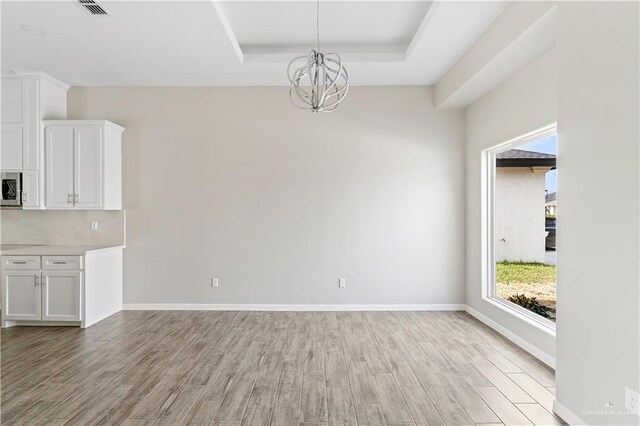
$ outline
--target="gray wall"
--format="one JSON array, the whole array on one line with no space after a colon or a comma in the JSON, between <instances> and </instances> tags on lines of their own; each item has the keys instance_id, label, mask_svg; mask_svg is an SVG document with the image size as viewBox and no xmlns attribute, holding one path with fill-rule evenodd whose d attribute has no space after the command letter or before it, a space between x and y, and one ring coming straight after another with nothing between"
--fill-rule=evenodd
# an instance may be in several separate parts
<instances>
[{"instance_id":1,"label":"gray wall","mask_svg":"<svg viewBox=\"0 0 640 426\"><path fill-rule=\"evenodd\" d=\"M640 192L639 107L640 45L640 8L638 2L578 3L558 4L559 19L558 170L558 246L557 401L590 424L639 424L640 418L619 415L624 409L624 387L640 392L640 297L639 204ZM605 215L598 206L603 193L612 210ZM609 401L615 406L611 409L603 408Z\"/></svg>"},{"instance_id":2,"label":"gray wall","mask_svg":"<svg viewBox=\"0 0 640 426\"><path fill-rule=\"evenodd\" d=\"M557 115L557 50L553 49L524 68L518 73L468 107L465 116L467 184L467 284L466 302L471 308L503 327L526 343L529 350L533 349L538 357L553 365L555 356L555 337L553 333L523 320L495 304L483 299L483 280L486 275L486 266L483 236L485 197L483 191L483 179L485 175L482 165L483 151L505 142L554 123Z\"/></svg>"},{"instance_id":3,"label":"gray wall","mask_svg":"<svg viewBox=\"0 0 640 426\"><path fill-rule=\"evenodd\" d=\"M124 134L124 202L127 213L127 248L125 252L125 303L354 304L437 304L464 303L465 250L464 245L464 184L463 113L434 110L430 87L354 87L342 106L333 114L314 114L295 109L289 102L286 88L269 87L253 88L176 87L172 88L92 88L72 88L69 93L69 117L75 119L106 118L126 127ZM209 288L209 277L220 277L220 289ZM347 278L347 289L338 289L338 276Z\"/></svg>"}]
</instances>

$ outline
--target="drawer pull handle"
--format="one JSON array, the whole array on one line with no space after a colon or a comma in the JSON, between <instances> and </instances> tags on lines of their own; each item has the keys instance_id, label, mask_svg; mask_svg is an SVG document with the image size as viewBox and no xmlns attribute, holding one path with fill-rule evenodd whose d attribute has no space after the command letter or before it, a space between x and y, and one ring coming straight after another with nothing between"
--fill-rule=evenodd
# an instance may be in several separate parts
<instances>
[{"instance_id":1,"label":"drawer pull handle","mask_svg":"<svg viewBox=\"0 0 640 426\"><path fill-rule=\"evenodd\" d=\"M68 263L65 261L52 261L51 263L55 265L63 265Z\"/></svg>"},{"instance_id":2,"label":"drawer pull handle","mask_svg":"<svg viewBox=\"0 0 640 426\"><path fill-rule=\"evenodd\" d=\"M25 261L12 261L12 264L27 264L27 262Z\"/></svg>"}]
</instances>

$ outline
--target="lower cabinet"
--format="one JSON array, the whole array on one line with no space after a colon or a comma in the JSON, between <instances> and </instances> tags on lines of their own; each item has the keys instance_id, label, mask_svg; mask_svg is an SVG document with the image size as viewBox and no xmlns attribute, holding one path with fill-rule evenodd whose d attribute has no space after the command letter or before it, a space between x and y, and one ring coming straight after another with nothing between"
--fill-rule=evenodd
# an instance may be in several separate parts
<instances>
[{"instance_id":1,"label":"lower cabinet","mask_svg":"<svg viewBox=\"0 0 640 426\"><path fill-rule=\"evenodd\" d=\"M42 298L42 321L80 321L81 317L82 271L43 271L41 288Z\"/></svg>"},{"instance_id":2,"label":"lower cabinet","mask_svg":"<svg viewBox=\"0 0 640 426\"><path fill-rule=\"evenodd\" d=\"M3 303L3 314L4 318L12 320L41 320L41 308L42 296L40 284L41 274L39 270L7 270L2 273Z\"/></svg>"},{"instance_id":3,"label":"lower cabinet","mask_svg":"<svg viewBox=\"0 0 640 426\"><path fill-rule=\"evenodd\" d=\"M69 255L56 254L52 255L9 255L10 249L6 249L0 257L2 312L1 327L26 326L42 326L47 325L88 327L122 310L123 286L123 271L122 266L123 246L88 249L81 255L72 254L78 249L69 248ZM47 253L48 249L43 247L43 253Z\"/></svg>"},{"instance_id":4,"label":"lower cabinet","mask_svg":"<svg viewBox=\"0 0 640 426\"><path fill-rule=\"evenodd\" d=\"M2 284L3 320L22 321L80 321L82 313L82 302L83 274L81 270L74 270L20 269L25 264L23 260L14 260L10 258L3 261ZM78 262L70 261L65 256L65 260L60 260L58 266L66 264L78 264ZM18 269L9 269L13 266Z\"/></svg>"}]
</instances>

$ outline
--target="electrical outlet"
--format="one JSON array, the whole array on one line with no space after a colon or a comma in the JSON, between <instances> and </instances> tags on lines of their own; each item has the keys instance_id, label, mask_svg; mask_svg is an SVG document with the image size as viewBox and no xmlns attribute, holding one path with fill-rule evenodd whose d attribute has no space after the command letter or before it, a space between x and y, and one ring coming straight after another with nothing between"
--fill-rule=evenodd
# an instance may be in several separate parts
<instances>
[{"instance_id":1,"label":"electrical outlet","mask_svg":"<svg viewBox=\"0 0 640 426\"><path fill-rule=\"evenodd\" d=\"M637 416L640 415L640 409L639 411L640 403L639 396L638 392L636 392L628 388L625 388L625 408Z\"/></svg>"},{"instance_id":2,"label":"electrical outlet","mask_svg":"<svg viewBox=\"0 0 640 426\"><path fill-rule=\"evenodd\" d=\"M346 286L346 279L344 278L339 278L339 288L345 288Z\"/></svg>"},{"instance_id":3,"label":"electrical outlet","mask_svg":"<svg viewBox=\"0 0 640 426\"><path fill-rule=\"evenodd\" d=\"M218 288L219 286L219 279L217 278L211 278L211 287L214 288Z\"/></svg>"},{"instance_id":4,"label":"electrical outlet","mask_svg":"<svg viewBox=\"0 0 640 426\"><path fill-rule=\"evenodd\" d=\"M92 221L91 224L91 230L95 231L98 230L98 222L96 221Z\"/></svg>"}]
</instances>

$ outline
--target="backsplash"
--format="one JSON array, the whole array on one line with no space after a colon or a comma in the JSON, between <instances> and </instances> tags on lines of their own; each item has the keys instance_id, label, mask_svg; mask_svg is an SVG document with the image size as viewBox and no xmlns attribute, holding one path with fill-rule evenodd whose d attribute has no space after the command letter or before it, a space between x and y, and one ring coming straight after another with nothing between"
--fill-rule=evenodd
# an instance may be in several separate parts
<instances>
[{"instance_id":1,"label":"backsplash","mask_svg":"<svg viewBox=\"0 0 640 426\"><path fill-rule=\"evenodd\" d=\"M61 245L124 245L125 239L125 211L92 211L10 210L6 209L0 211L0 243L5 244L38 244ZM92 221L98 221L98 229L94 231L90 229Z\"/></svg>"}]
</instances>

